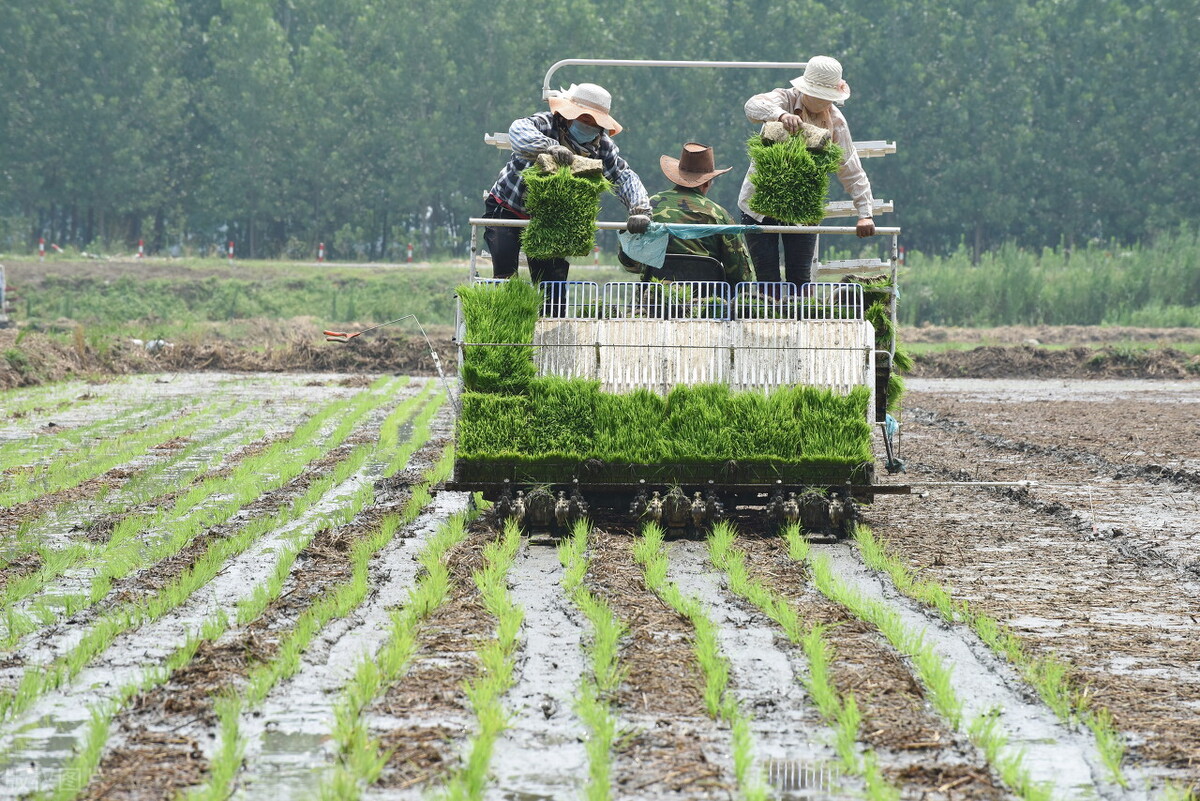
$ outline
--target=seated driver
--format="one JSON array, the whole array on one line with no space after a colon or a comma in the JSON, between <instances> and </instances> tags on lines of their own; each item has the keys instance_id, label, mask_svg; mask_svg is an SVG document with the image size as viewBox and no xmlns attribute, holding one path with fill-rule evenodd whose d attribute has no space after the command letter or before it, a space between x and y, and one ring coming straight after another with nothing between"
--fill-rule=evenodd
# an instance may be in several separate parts
<instances>
[{"instance_id":1,"label":"seated driver","mask_svg":"<svg viewBox=\"0 0 1200 801\"><path fill-rule=\"evenodd\" d=\"M650 200L653 210L651 216L653 222L716 225L738 225L727 210L706 197L716 177L729 171L733 168L716 169L713 148L691 141L684 145L679 159L664 155L660 156L660 167L665 176L674 184L673 188L654 195ZM697 239L686 239L670 236L667 248L667 254L686 254L710 256L721 262L725 272L725 280L730 284L754 280L749 254L741 234L715 234ZM626 270L646 273L646 267L621 252L618 257Z\"/></svg>"}]
</instances>

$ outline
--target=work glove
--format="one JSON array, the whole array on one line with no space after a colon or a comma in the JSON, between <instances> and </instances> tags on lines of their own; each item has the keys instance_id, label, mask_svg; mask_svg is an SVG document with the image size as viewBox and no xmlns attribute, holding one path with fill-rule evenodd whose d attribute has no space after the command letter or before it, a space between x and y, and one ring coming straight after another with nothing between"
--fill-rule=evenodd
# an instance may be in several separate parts
<instances>
[{"instance_id":1,"label":"work glove","mask_svg":"<svg viewBox=\"0 0 1200 801\"><path fill-rule=\"evenodd\" d=\"M563 166L570 166L575 158L575 154L568 148L559 144L555 144L548 148L546 152L553 158L558 165Z\"/></svg>"},{"instance_id":2,"label":"work glove","mask_svg":"<svg viewBox=\"0 0 1200 801\"><path fill-rule=\"evenodd\" d=\"M648 230L651 220L648 215L641 213L630 214L627 220L626 229L630 234L643 234Z\"/></svg>"}]
</instances>

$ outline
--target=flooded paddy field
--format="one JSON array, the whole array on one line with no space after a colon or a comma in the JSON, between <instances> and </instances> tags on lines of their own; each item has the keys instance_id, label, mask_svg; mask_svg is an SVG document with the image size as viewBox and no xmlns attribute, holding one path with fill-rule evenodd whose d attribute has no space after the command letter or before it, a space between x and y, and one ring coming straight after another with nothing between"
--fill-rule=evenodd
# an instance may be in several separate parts
<instances>
[{"instance_id":1,"label":"flooded paddy field","mask_svg":"<svg viewBox=\"0 0 1200 801\"><path fill-rule=\"evenodd\" d=\"M902 419L901 454L908 471L878 480L913 486L911 494L877 496L849 541L811 541L795 529L766 537L734 524L680 536L649 526L582 523L555 538L503 524L465 494L443 490L453 459L453 414L438 380L375 375L180 373L54 384L0 394L0 798L374 798L1187 799L1200 782L1200 397L1193 381L911 379Z\"/></svg>"}]
</instances>

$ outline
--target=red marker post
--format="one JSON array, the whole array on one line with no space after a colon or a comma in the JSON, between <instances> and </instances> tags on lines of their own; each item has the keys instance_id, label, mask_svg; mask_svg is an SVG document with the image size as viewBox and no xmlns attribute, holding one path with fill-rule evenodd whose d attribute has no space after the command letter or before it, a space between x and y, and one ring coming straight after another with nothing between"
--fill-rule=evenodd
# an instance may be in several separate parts
<instances>
[{"instance_id":1,"label":"red marker post","mask_svg":"<svg viewBox=\"0 0 1200 801\"><path fill-rule=\"evenodd\" d=\"M227 256L228 260L232 262L234 258L234 240L229 240L227 244Z\"/></svg>"},{"instance_id":2,"label":"red marker post","mask_svg":"<svg viewBox=\"0 0 1200 801\"><path fill-rule=\"evenodd\" d=\"M594 265L599 265L599 255L600 249L598 245L595 245L593 251L593 261Z\"/></svg>"},{"instance_id":3,"label":"red marker post","mask_svg":"<svg viewBox=\"0 0 1200 801\"><path fill-rule=\"evenodd\" d=\"M407 243L407 262L410 263L413 261L413 247L412 243Z\"/></svg>"},{"instance_id":4,"label":"red marker post","mask_svg":"<svg viewBox=\"0 0 1200 801\"><path fill-rule=\"evenodd\" d=\"M905 265L905 248L902 246L899 247L898 261L900 265Z\"/></svg>"},{"instance_id":5,"label":"red marker post","mask_svg":"<svg viewBox=\"0 0 1200 801\"><path fill-rule=\"evenodd\" d=\"M137 259L144 259L144 240L139 239L138 246Z\"/></svg>"},{"instance_id":6,"label":"red marker post","mask_svg":"<svg viewBox=\"0 0 1200 801\"><path fill-rule=\"evenodd\" d=\"M44 262L45 258L45 241L44 237L39 237L39 260Z\"/></svg>"},{"instance_id":7,"label":"red marker post","mask_svg":"<svg viewBox=\"0 0 1200 801\"><path fill-rule=\"evenodd\" d=\"M318 263L323 263L325 258L325 247L322 241L318 246L318 258L317 256Z\"/></svg>"}]
</instances>

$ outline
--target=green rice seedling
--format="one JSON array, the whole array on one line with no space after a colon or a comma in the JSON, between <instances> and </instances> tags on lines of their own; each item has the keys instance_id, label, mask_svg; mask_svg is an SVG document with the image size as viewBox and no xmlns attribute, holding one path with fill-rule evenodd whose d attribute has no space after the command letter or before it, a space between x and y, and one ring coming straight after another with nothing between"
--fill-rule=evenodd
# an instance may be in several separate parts
<instances>
[{"instance_id":1,"label":"green rice seedling","mask_svg":"<svg viewBox=\"0 0 1200 801\"><path fill-rule=\"evenodd\" d=\"M781 626L791 642L802 647L808 660L808 673L800 679L821 715L834 730L834 744L843 764L849 771L863 776L867 786L867 797L881 801L892 801L899 797L899 790L882 777L870 748L859 749L857 740L861 717L852 694L839 695L830 675L832 648L824 636L828 627L818 624L805 628L792 607L778 594L760 582L751 579L745 564L745 555L735 547L735 533L732 526L723 522L714 526L708 541L710 557L715 567L726 573L731 591L749 601ZM785 532L790 558L803 563L810 551L809 543L800 535L798 526L793 525Z\"/></svg>"},{"instance_id":2,"label":"green rice seedling","mask_svg":"<svg viewBox=\"0 0 1200 801\"><path fill-rule=\"evenodd\" d=\"M665 432L669 449L665 455L670 459L727 459L733 452L733 431L729 423L730 389L725 385L714 384L691 386L679 385L672 389L667 398L667 420Z\"/></svg>"},{"instance_id":3,"label":"green rice seedling","mask_svg":"<svg viewBox=\"0 0 1200 801\"><path fill-rule=\"evenodd\" d=\"M761 771L753 771L752 745L747 716L741 711L735 695L729 691L730 665L719 646L717 626L707 616L698 599L684 596L676 584L667 580L668 562L664 545L664 532L660 525L649 523L642 526L642 535L634 548L634 557L643 567L646 586L676 612L688 619L694 630L693 649L705 680L704 699L709 717L730 723L736 776L742 796L755 799L765 798L767 791Z\"/></svg>"},{"instance_id":4,"label":"green rice seedling","mask_svg":"<svg viewBox=\"0 0 1200 801\"><path fill-rule=\"evenodd\" d=\"M113 416L75 427L60 427L48 432L41 432L31 441L19 444L8 444L0 458L0 472L9 472L13 467L28 466L32 462L45 459L56 460L54 455L75 448L88 441L98 443L105 439L116 438L145 426L145 419L150 416L160 416L164 413L176 413L184 401L169 401L165 405L161 402L145 402L120 410ZM14 410L9 412L10 416L20 411ZM37 408L37 404L29 408Z\"/></svg>"},{"instance_id":5,"label":"green rice seedling","mask_svg":"<svg viewBox=\"0 0 1200 801\"><path fill-rule=\"evenodd\" d=\"M175 436L188 436L215 415L216 411L210 408L197 408L134 432L125 432L121 437L101 440L85 448L67 453L44 465L12 470L5 476L8 486L0 491L0 506L11 506L70 488L128 462L145 452L150 446Z\"/></svg>"},{"instance_id":6,"label":"green rice seedling","mask_svg":"<svg viewBox=\"0 0 1200 801\"><path fill-rule=\"evenodd\" d=\"M99 764L113 719L136 695L166 682L173 672L191 662L201 642L217 640L227 628L228 622L223 612L219 612L204 623L198 636L191 636L167 658L164 664L151 668L140 678L121 687L115 697L90 707L91 719L81 745L68 762L53 790L33 797L50 801L68 801L79 796L86 787Z\"/></svg>"},{"instance_id":7,"label":"green rice seedling","mask_svg":"<svg viewBox=\"0 0 1200 801\"><path fill-rule=\"evenodd\" d=\"M544 173L536 164L521 172L526 188L525 206L531 218L521 237L522 247L530 259L544 259L580 257L590 255L595 245L595 223L600 211L600 196L612 186L603 176L574 175L569 167L562 167L551 173Z\"/></svg>"},{"instance_id":8,"label":"green rice seedling","mask_svg":"<svg viewBox=\"0 0 1200 801\"><path fill-rule=\"evenodd\" d=\"M901 592L918 601L936 608L947 622L966 622L987 646L1012 663L1053 712L1065 723L1070 724L1081 718L1094 733L1098 750L1114 782L1126 787L1127 781L1121 770L1125 749L1123 740L1113 725L1111 716L1106 709L1092 709L1088 694L1076 686L1071 677L1069 666L1052 656L1034 656L1012 632L990 617L973 611L966 602L954 600L949 590L933 583L918 580L904 563L889 553L865 526L858 526L855 536L865 563L872 568L888 574Z\"/></svg>"},{"instance_id":9,"label":"green rice seedling","mask_svg":"<svg viewBox=\"0 0 1200 801\"><path fill-rule=\"evenodd\" d=\"M457 437L460 455L466 459L509 454L516 456L522 454L531 415L529 398L522 395L503 395L472 392L466 392L461 396L462 408L457 427Z\"/></svg>"},{"instance_id":10,"label":"green rice seedling","mask_svg":"<svg viewBox=\"0 0 1200 801\"><path fill-rule=\"evenodd\" d=\"M588 565L586 553L590 522L582 520L574 524L571 537L559 544L559 558L565 569L562 581L564 589L592 625L592 638L587 647L591 664L591 672L583 677L575 708L590 733L585 745L589 761L589 777L586 793L587 801L607 801L612 795L611 768L611 753L617 734L617 722L607 701L608 695L615 690L624 678L619 662L619 643L628 630L619 622L606 601L590 592L584 583Z\"/></svg>"},{"instance_id":11,"label":"green rice seedling","mask_svg":"<svg viewBox=\"0 0 1200 801\"><path fill-rule=\"evenodd\" d=\"M837 170L844 154L843 148L831 143L819 151L808 151L803 137L793 136L782 142L770 143L757 134L747 141L748 152L756 170L749 178L755 190L749 202L752 211L792 224L817 225L824 219L825 203L828 191L829 175Z\"/></svg>"},{"instance_id":12,"label":"green rice seedling","mask_svg":"<svg viewBox=\"0 0 1200 801\"><path fill-rule=\"evenodd\" d=\"M370 783L378 777L387 758L380 750L378 743L370 737L362 713L385 684L392 682L403 673L416 650L416 635L420 626L448 597L450 578L445 559L449 550L466 537L467 515L459 514L451 517L432 535L417 559L425 570L409 594L407 605L392 616L392 627L388 638L373 658L366 658L361 661L335 708L334 740L338 745L338 764L321 782L319 794L322 799L347 799L360 797L360 782Z\"/></svg>"},{"instance_id":13,"label":"green rice seedling","mask_svg":"<svg viewBox=\"0 0 1200 801\"><path fill-rule=\"evenodd\" d=\"M427 472L421 485L414 491L401 514L387 516L376 533L356 542L352 553L353 574L349 580L327 591L319 601L304 612L294 625L273 659L256 667L250 674L240 702L247 707L257 707L277 683L299 671L301 654L330 620L345 617L366 598L368 590L368 564L371 558L392 539L399 528L415 519L431 498L427 487L448 476L453 460L452 450L448 449L437 464ZM373 663L363 669L362 687L372 694L367 696L367 702L378 688L383 676L400 669L397 650L386 651L379 664ZM229 795L232 779L241 765L240 752L226 774L212 776L204 789L207 797L223 798ZM410 456L427 438L429 422L439 403L433 403L418 419L413 436L406 448ZM372 758L364 751L355 755L359 768L369 772L382 768L383 761ZM345 720L340 723L350 739L360 738L364 749L372 741ZM402 639L403 653L409 653L414 641ZM363 493L372 493L370 485L364 485Z\"/></svg>"},{"instance_id":14,"label":"green rice seedling","mask_svg":"<svg viewBox=\"0 0 1200 801\"><path fill-rule=\"evenodd\" d=\"M1196 801L1200 800L1200 785L1195 785L1185 786L1173 781L1168 781L1165 785L1162 791L1162 798L1166 801Z\"/></svg>"},{"instance_id":15,"label":"green rice seedling","mask_svg":"<svg viewBox=\"0 0 1200 801\"><path fill-rule=\"evenodd\" d=\"M1116 729L1108 709L1101 708L1094 711L1085 713L1084 719L1095 737L1098 750L1112 781L1128 788L1129 784L1121 769L1126 750L1124 739Z\"/></svg>"},{"instance_id":16,"label":"green rice seedling","mask_svg":"<svg viewBox=\"0 0 1200 801\"><path fill-rule=\"evenodd\" d=\"M874 625L897 650L911 658L923 683L927 689L936 709L957 729L961 721L961 704L950 683L950 670L925 642L923 636L908 629L895 611L875 601L867 599L833 576L828 560L823 558L809 560L814 583L821 593L859 618Z\"/></svg>"},{"instance_id":17,"label":"green rice seedling","mask_svg":"<svg viewBox=\"0 0 1200 801\"><path fill-rule=\"evenodd\" d=\"M55 787L52 790L33 796L40 801L69 801L79 796L98 766L106 743L108 739L112 720L116 713L113 704L95 706L90 711L90 720L81 746L73 754Z\"/></svg>"},{"instance_id":18,"label":"green rice seedling","mask_svg":"<svg viewBox=\"0 0 1200 801\"><path fill-rule=\"evenodd\" d=\"M468 391L525 394L529 383L536 375L532 346L534 328L543 300L539 289L521 280L511 280L500 286L483 284L461 286L457 289L466 325L466 337L469 345L464 348L462 370L464 385Z\"/></svg>"},{"instance_id":19,"label":"green rice seedling","mask_svg":"<svg viewBox=\"0 0 1200 801\"><path fill-rule=\"evenodd\" d=\"M351 399L333 402L308 419L289 439L276 442L260 453L240 463L231 474L207 480L177 499L170 511L151 514L130 515L118 524L104 550L97 554L98 571L93 583L88 603L94 603L107 594L113 580L123 577L134 569L168 557L176 553L205 529L225 521L245 505L266 492L276 489L300 474L308 463L340 444L382 398L379 390L403 384L383 379L372 386L374 392L363 392ZM153 525L165 527L165 535L148 548L143 541L145 530ZM338 421L335 428L322 437L321 432L334 420ZM222 499L213 504L212 497Z\"/></svg>"},{"instance_id":20,"label":"green rice seedling","mask_svg":"<svg viewBox=\"0 0 1200 801\"><path fill-rule=\"evenodd\" d=\"M666 400L661 396L643 388L628 394L598 393L595 405L596 410L594 455L605 462L625 462L635 464L651 463L663 457L662 444L666 437Z\"/></svg>"},{"instance_id":21,"label":"green rice seedling","mask_svg":"<svg viewBox=\"0 0 1200 801\"><path fill-rule=\"evenodd\" d=\"M465 689L478 722L477 731L470 744L466 761L450 777L443 796L450 799L481 800L487 783L487 774L495 741L508 725L507 715L502 706L502 696L512 687L516 645L523 616L521 609L514 604L508 591L506 577L513 563L520 544L520 529L511 519L506 522L501 538L486 545L484 549L484 567L472 575L486 609L497 619L496 639L485 644L476 652L480 667L476 676L468 681Z\"/></svg>"},{"instance_id":22,"label":"green rice seedling","mask_svg":"<svg viewBox=\"0 0 1200 801\"><path fill-rule=\"evenodd\" d=\"M263 534L302 514L327 492L329 488L363 463L371 448L365 445L356 449L346 460L352 467L340 468L320 481L314 482L304 494L274 515L253 520L230 537L215 540L194 564L148 599L119 606L99 618L70 651L49 665L28 669L22 677L15 695L11 700L0 698L0 720L27 707L41 694L72 678L122 632L141 624L153 621L180 605L200 587L210 582L227 560L242 552Z\"/></svg>"},{"instance_id":23,"label":"green rice seedling","mask_svg":"<svg viewBox=\"0 0 1200 801\"><path fill-rule=\"evenodd\" d=\"M185 798L189 801L221 801L229 796L228 789L241 766L245 747L245 740L241 735L239 726L242 707L240 699L235 695L224 695L216 700L214 707L218 720L219 747L211 761L208 782L186 793Z\"/></svg>"},{"instance_id":24,"label":"green rice seedling","mask_svg":"<svg viewBox=\"0 0 1200 801\"><path fill-rule=\"evenodd\" d=\"M594 451L596 402L599 392L599 382L549 376L534 379L529 386L530 413L537 426L527 426L526 440L532 435L536 442L526 442L523 449L528 452L535 449L542 454L569 456L581 459Z\"/></svg>"}]
</instances>

